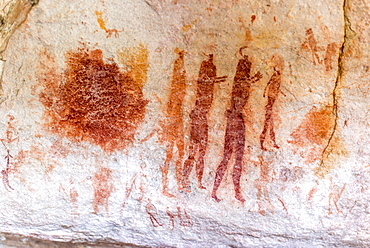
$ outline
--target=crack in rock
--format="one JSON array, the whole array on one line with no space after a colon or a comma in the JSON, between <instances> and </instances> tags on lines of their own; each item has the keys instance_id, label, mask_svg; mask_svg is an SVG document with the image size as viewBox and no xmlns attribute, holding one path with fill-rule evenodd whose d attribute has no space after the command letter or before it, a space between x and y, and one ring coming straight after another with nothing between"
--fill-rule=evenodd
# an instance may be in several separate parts
<instances>
[{"instance_id":1,"label":"crack in rock","mask_svg":"<svg viewBox=\"0 0 370 248\"><path fill-rule=\"evenodd\" d=\"M340 84L341 84L345 68L344 67L344 59L349 48L349 44L354 38L356 34L352 29L350 20L348 16L348 4L349 0L343 0L343 16L344 22L343 37L343 41L341 46L339 52L337 67L337 74L332 93L333 97L333 107L334 123L333 128L327 143L323 150L320 163L318 167L316 168L315 173L317 176L324 177L329 171L331 166L329 165L327 160L332 153L332 149L328 149L332 145L338 130L338 121L339 117L338 112L338 105L340 90Z\"/></svg>"},{"instance_id":2,"label":"crack in rock","mask_svg":"<svg viewBox=\"0 0 370 248\"><path fill-rule=\"evenodd\" d=\"M38 4L39 0L11 0L1 9L0 14L0 95L3 95L2 85L3 67L4 69L5 60L3 60L3 53L6 49L10 38L13 34L17 28L19 28L22 23L27 19L28 14L34 6Z\"/></svg>"}]
</instances>

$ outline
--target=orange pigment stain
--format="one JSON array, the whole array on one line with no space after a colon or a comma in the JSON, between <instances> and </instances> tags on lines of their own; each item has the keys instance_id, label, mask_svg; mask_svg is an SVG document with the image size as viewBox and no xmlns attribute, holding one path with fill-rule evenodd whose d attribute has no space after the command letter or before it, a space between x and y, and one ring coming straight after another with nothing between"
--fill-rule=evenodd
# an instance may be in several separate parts
<instances>
[{"instance_id":1,"label":"orange pigment stain","mask_svg":"<svg viewBox=\"0 0 370 248\"><path fill-rule=\"evenodd\" d=\"M188 25L184 25L182 29L183 32L186 32L190 30L193 26L194 25L189 24Z\"/></svg>"},{"instance_id":2,"label":"orange pigment stain","mask_svg":"<svg viewBox=\"0 0 370 248\"><path fill-rule=\"evenodd\" d=\"M124 31L122 30L112 29L108 29L106 26L105 22L103 18L103 12L99 11L95 11L94 14L96 15L98 24L99 24L100 29L104 30L107 34L107 38L111 37L114 33L115 37L118 37L118 33Z\"/></svg>"},{"instance_id":3,"label":"orange pigment stain","mask_svg":"<svg viewBox=\"0 0 370 248\"><path fill-rule=\"evenodd\" d=\"M98 172L96 172L93 178L94 196L93 205L94 213L98 213L99 211L99 206L102 205L104 206L107 213L108 213L108 201L111 194L113 190L112 176L111 175L112 171L110 169L102 167Z\"/></svg>"},{"instance_id":4,"label":"orange pigment stain","mask_svg":"<svg viewBox=\"0 0 370 248\"><path fill-rule=\"evenodd\" d=\"M313 163L320 158L324 148L330 138L331 132L334 126L335 117L332 112L332 106L323 106L319 109L314 106L305 117L301 124L291 135L295 140L287 142L294 144L298 148L308 148L310 152L302 152L301 156L306 158L306 163Z\"/></svg>"},{"instance_id":5,"label":"orange pigment stain","mask_svg":"<svg viewBox=\"0 0 370 248\"><path fill-rule=\"evenodd\" d=\"M98 24L99 24L99 27L103 30L107 30L105 22L102 16L102 12L100 11L95 11L94 14L96 15Z\"/></svg>"},{"instance_id":6,"label":"orange pigment stain","mask_svg":"<svg viewBox=\"0 0 370 248\"><path fill-rule=\"evenodd\" d=\"M145 115L145 107L149 101L144 99L142 90L143 78L139 83L128 73L121 72L116 63L109 64L104 62L102 51L98 49L92 50L85 48L80 48L66 53L66 68L63 74L56 73L55 60L49 55L45 56L51 63L45 63L46 68L41 68L42 75L38 76L39 82L43 88L39 94L40 100L45 108L44 116L46 120L45 127L50 131L75 142L82 141L88 141L99 146L108 154L116 150L123 149L134 140L134 136Z\"/></svg>"},{"instance_id":7,"label":"orange pigment stain","mask_svg":"<svg viewBox=\"0 0 370 248\"><path fill-rule=\"evenodd\" d=\"M127 48L117 51L118 59L119 62L127 67L128 67L128 73L135 81L139 87L143 87L147 81L147 74L149 66L149 52L146 46L141 44L136 47Z\"/></svg>"}]
</instances>

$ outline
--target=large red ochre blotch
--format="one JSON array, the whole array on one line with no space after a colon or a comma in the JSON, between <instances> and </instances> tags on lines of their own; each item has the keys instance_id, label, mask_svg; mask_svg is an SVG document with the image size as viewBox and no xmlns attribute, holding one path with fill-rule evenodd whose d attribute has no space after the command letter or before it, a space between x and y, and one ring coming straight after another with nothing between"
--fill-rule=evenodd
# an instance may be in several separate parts
<instances>
[{"instance_id":1,"label":"large red ochre blotch","mask_svg":"<svg viewBox=\"0 0 370 248\"><path fill-rule=\"evenodd\" d=\"M51 131L74 141L89 141L94 144L101 146L105 151L109 153L116 150L125 148L133 141L135 133L144 118L145 112L145 107L149 101L144 99L141 86L127 73L121 72L116 63L109 64L104 62L102 51L98 49L92 50L85 48L81 48L66 53L66 68L62 75L57 75L50 70L46 70L50 73L55 75L49 77L44 74L43 89L40 94L40 99L45 107L45 116L47 119L47 125ZM51 78L50 82L46 79Z\"/></svg>"}]
</instances>

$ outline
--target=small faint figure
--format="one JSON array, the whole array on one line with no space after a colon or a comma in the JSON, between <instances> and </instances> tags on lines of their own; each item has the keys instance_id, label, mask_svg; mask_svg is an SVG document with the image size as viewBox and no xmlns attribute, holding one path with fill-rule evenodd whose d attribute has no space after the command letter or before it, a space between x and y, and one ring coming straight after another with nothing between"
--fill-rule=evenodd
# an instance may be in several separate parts
<instances>
[{"instance_id":1,"label":"small faint figure","mask_svg":"<svg viewBox=\"0 0 370 248\"><path fill-rule=\"evenodd\" d=\"M197 91L195 107L190 114L191 123L190 138L190 143L188 153L188 157L184 164L183 171L182 186L182 190L190 193L190 187L189 189L190 182L188 178L193 167L194 162L196 162L196 173L198 181L198 188L205 189L202 183L202 179L204 170L204 159L208 143L208 115L212 105L215 83L224 82L228 76L218 77L216 75L216 67L213 62L213 54L208 54L208 60L204 60L201 64L197 84Z\"/></svg>"},{"instance_id":2,"label":"small faint figure","mask_svg":"<svg viewBox=\"0 0 370 248\"><path fill-rule=\"evenodd\" d=\"M149 201L146 206L146 211L149 216L151 222L153 226L154 227L158 227L163 225L164 224L160 223L156 217L158 214L157 208Z\"/></svg>"},{"instance_id":3,"label":"small faint figure","mask_svg":"<svg viewBox=\"0 0 370 248\"><path fill-rule=\"evenodd\" d=\"M334 41L333 43L329 43L327 46L326 52L324 60L324 63L326 71L329 71L333 69L332 63L335 57L338 50L337 44Z\"/></svg>"},{"instance_id":4,"label":"small faint figure","mask_svg":"<svg viewBox=\"0 0 370 248\"><path fill-rule=\"evenodd\" d=\"M104 167L101 167L95 174L93 178L94 196L93 207L95 215L96 214L98 214L99 210L99 205L103 205L105 208L106 213L108 213L109 198L114 189L112 173L112 170L109 169Z\"/></svg>"},{"instance_id":5,"label":"small faint figure","mask_svg":"<svg viewBox=\"0 0 370 248\"><path fill-rule=\"evenodd\" d=\"M280 149L276 142L274 127L273 116L273 106L279 95L281 92L285 97L285 95L280 88L282 80L282 75L284 68L284 59L279 55L276 54L272 57L271 61L274 71L274 72L264 90L263 97L265 97L267 90L268 102L265 108L266 112L265 116L265 120L263 130L260 136L260 144L262 150L267 151L264 145L265 140L267 132L269 131L271 141L273 142L275 148Z\"/></svg>"},{"instance_id":6,"label":"small faint figure","mask_svg":"<svg viewBox=\"0 0 370 248\"><path fill-rule=\"evenodd\" d=\"M315 38L312 28L306 30L306 41L302 44L302 48L308 49L311 53L312 54L312 58L314 65L319 64L323 63L322 62L318 54L319 50L318 43Z\"/></svg>"},{"instance_id":7,"label":"small faint figure","mask_svg":"<svg viewBox=\"0 0 370 248\"><path fill-rule=\"evenodd\" d=\"M182 209L179 207L177 207L177 213L174 213L170 211L168 207L167 208L166 213L170 219L170 223L171 229L172 231L174 229L175 219L176 218L178 218L181 226L188 227L189 227L193 226L193 222L190 217L185 208L184 207L183 212L182 214Z\"/></svg>"},{"instance_id":8,"label":"small faint figure","mask_svg":"<svg viewBox=\"0 0 370 248\"><path fill-rule=\"evenodd\" d=\"M258 211L261 215L265 215L265 210L262 203L264 202L268 205L267 208L268 209L273 213L274 207L271 203L269 197L267 185L270 181L270 173L271 169L268 162L264 161L263 157L261 155L259 156L258 156L260 167L260 177L254 181L254 186L256 187L257 191L257 201L259 210Z\"/></svg>"},{"instance_id":9,"label":"small faint figure","mask_svg":"<svg viewBox=\"0 0 370 248\"><path fill-rule=\"evenodd\" d=\"M331 181L331 193L329 194L328 207L328 215L329 215L333 214L332 209L332 205L334 205L338 213L342 213L343 212L339 210L338 206L338 202L342 195L344 190L345 190L346 184L345 184L341 187L340 187L337 185L333 185L333 184ZM331 179L329 180L333 181Z\"/></svg>"},{"instance_id":10,"label":"small faint figure","mask_svg":"<svg viewBox=\"0 0 370 248\"><path fill-rule=\"evenodd\" d=\"M279 180L283 182L288 182L286 181L294 182L303 177L303 171L302 167L296 166L291 169L284 167L280 169L279 176Z\"/></svg>"},{"instance_id":11,"label":"small faint figure","mask_svg":"<svg viewBox=\"0 0 370 248\"><path fill-rule=\"evenodd\" d=\"M233 180L235 192L235 198L243 203L245 200L242 195L240 181L242 170L243 159L245 144L245 125L243 115L243 110L248 101L250 93L250 88L252 84L258 81L262 78L262 74L258 71L253 77L250 74L252 64L247 55L243 55L243 49L247 47L243 47L238 51L242 57L239 61L237 67L232 92L231 105L225 114L227 118L227 124L224 142L224 152L223 159L217 169L212 193L212 197L218 202L221 200L217 197L217 191L223 178L229 162L233 153L235 153L235 162L233 172Z\"/></svg>"},{"instance_id":12,"label":"small faint figure","mask_svg":"<svg viewBox=\"0 0 370 248\"><path fill-rule=\"evenodd\" d=\"M114 37L117 38L119 37L119 32L123 32L124 30L125 29L120 30L114 29L108 29L105 24L105 22L102 15L103 15L103 12L99 11L96 11L94 12L97 18L97 22L98 22L100 28L105 31L107 35L106 38L108 38L112 36L114 33Z\"/></svg>"}]
</instances>

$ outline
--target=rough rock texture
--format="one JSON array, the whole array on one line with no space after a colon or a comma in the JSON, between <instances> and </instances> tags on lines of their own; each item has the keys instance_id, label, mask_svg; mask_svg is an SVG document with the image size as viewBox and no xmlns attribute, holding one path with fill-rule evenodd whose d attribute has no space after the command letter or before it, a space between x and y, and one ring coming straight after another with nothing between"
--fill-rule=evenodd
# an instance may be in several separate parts
<instances>
[{"instance_id":1,"label":"rough rock texture","mask_svg":"<svg viewBox=\"0 0 370 248\"><path fill-rule=\"evenodd\" d=\"M3 56L6 61L3 76L3 95L0 111L3 117L0 126L2 169L0 232L65 242L107 242L156 247L334 247L369 246L368 182L370 178L370 148L367 142L370 138L370 123L366 120L370 107L367 99L369 74L370 24L370 3L362 0L320 1L275 0L255 1L233 0L109 0L63 1L41 0L31 11L26 22L14 33Z\"/></svg>"}]
</instances>

